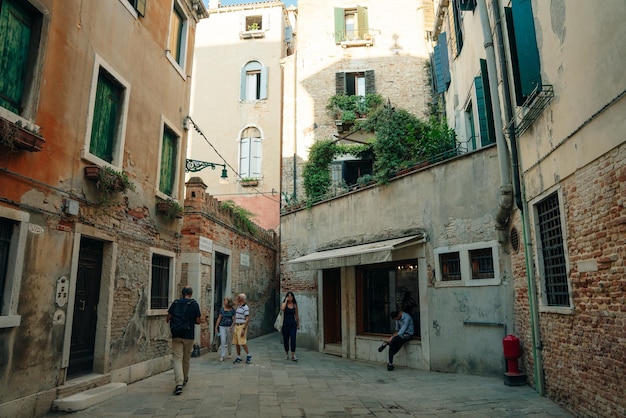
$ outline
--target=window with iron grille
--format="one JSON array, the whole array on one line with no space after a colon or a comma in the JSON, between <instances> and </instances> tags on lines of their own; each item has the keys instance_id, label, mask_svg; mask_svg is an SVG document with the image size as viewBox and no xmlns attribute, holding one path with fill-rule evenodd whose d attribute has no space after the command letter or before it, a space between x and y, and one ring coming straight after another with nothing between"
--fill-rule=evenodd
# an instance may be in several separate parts
<instances>
[{"instance_id":1,"label":"window with iron grille","mask_svg":"<svg viewBox=\"0 0 626 418\"><path fill-rule=\"evenodd\" d=\"M150 309L168 309L168 303L170 283L170 267L171 259L170 257L158 254L153 254L152 257L151 293L150 305Z\"/></svg>"},{"instance_id":2,"label":"window with iron grille","mask_svg":"<svg viewBox=\"0 0 626 418\"><path fill-rule=\"evenodd\" d=\"M492 250L490 247L485 249L470 250L469 252L471 268L471 279L494 279L494 270Z\"/></svg>"},{"instance_id":3,"label":"window with iron grille","mask_svg":"<svg viewBox=\"0 0 626 418\"><path fill-rule=\"evenodd\" d=\"M548 306L570 307L566 262L558 194L556 191L536 205L536 210L538 218L539 254L539 262L542 268L543 278L543 285L545 292L545 301Z\"/></svg>"},{"instance_id":4,"label":"window with iron grille","mask_svg":"<svg viewBox=\"0 0 626 418\"><path fill-rule=\"evenodd\" d=\"M441 254L439 256L441 268L441 273L442 281L448 281L461 280L460 256L458 252L453 252L449 253Z\"/></svg>"}]
</instances>

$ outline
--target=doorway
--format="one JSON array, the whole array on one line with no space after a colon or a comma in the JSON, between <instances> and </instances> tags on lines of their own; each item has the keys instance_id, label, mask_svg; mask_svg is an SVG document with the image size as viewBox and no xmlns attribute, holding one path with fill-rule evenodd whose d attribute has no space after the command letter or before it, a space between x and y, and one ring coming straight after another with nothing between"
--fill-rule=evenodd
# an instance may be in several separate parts
<instances>
[{"instance_id":1,"label":"doorway","mask_svg":"<svg viewBox=\"0 0 626 418\"><path fill-rule=\"evenodd\" d=\"M215 254L215 278L213 295L214 315L214 320L216 320L219 315L220 310L223 304L223 299L226 293L226 288L228 281L227 270L228 272L228 255L217 252Z\"/></svg>"},{"instance_id":2,"label":"doorway","mask_svg":"<svg viewBox=\"0 0 626 418\"><path fill-rule=\"evenodd\" d=\"M81 238L76 285L69 362L66 377L71 378L93 372L97 317L97 310L99 301L102 270L103 248L103 242L87 238Z\"/></svg>"},{"instance_id":3,"label":"doorway","mask_svg":"<svg viewBox=\"0 0 626 418\"><path fill-rule=\"evenodd\" d=\"M323 271L323 314L324 336L324 351L331 354L342 355L342 349L341 344L342 342L342 333L341 322L342 314L341 309L342 305L341 300L341 274L340 269L328 269Z\"/></svg>"}]
</instances>

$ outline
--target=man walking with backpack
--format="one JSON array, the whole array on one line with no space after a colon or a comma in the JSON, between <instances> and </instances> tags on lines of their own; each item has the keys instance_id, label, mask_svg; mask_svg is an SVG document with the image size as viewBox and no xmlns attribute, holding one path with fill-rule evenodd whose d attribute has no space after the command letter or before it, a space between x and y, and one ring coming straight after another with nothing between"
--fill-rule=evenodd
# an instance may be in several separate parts
<instances>
[{"instance_id":1,"label":"man walking with backpack","mask_svg":"<svg viewBox=\"0 0 626 418\"><path fill-rule=\"evenodd\" d=\"M182 394L183 386L187 383L190 364L191 353L193 349L195 324L201 324L201 314L199 306L195 300L191 298L193 291L189 286L182 289L182 298L175 300L168 310L168 314L166 320L170 325L172 336L172 362L175 378L175 387L174 394L178 395Z\"/></svg>"}]
</instances>

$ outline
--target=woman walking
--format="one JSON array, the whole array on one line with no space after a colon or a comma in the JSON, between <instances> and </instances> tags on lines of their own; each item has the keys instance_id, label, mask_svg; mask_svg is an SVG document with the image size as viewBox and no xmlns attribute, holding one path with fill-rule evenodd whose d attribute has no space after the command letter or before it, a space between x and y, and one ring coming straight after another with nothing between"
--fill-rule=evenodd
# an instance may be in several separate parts
<instances>
[{"instance_id":1,"label":"woman walking","mask_svg":"<svg viewBox=\"0 0 626 418\"><path fill-rule=\"evenodd\" d=\"M215 333L220 336L221 344L221 356L219 362L224 361L224 357L226 356L226 348L228 344L228 358L231 358L232 334L234 323L233 319L236 312L234 308L233 301L231 298L223 298L223 305L220 310L220 312L216 321L215 329Z\"/></svg>"},{"instance_id":2,"label":"woman walking","mask_svg":"<svg viewBox=\"0 0 626 418\"><path fill-rule=\"evenodd\" d=\"M280 310L284 312L284 315L282 329L283 340L285 352L285 359L289 360L289 349L291 349L291 361L299 361L295 354L296 350L296 332L300 327L297 302L292 291L286 293L284 300L281 304Z\"/></svg>"}]
</instances>

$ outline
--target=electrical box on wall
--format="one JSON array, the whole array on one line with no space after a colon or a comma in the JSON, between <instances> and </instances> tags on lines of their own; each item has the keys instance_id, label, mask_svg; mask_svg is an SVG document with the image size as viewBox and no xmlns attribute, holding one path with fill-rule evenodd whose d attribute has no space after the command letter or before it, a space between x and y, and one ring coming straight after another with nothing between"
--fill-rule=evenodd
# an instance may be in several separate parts
<instances>
[{"instance_id":1,"label":"electrical box on wall","mask_svg":"<svg viewBox=\"0 0 626 418\"><path fill-rule=\"evenodd\" d=\"M64 210L67 214L72 215L78 215L79 213L79 202L68 198L69 199L65 199Z\"/></svg>"}]
</instances>

